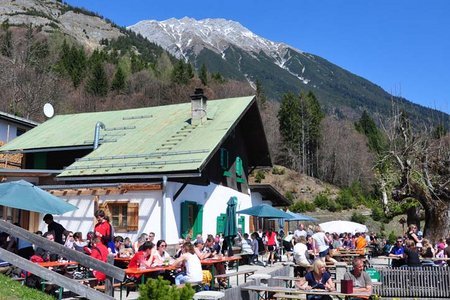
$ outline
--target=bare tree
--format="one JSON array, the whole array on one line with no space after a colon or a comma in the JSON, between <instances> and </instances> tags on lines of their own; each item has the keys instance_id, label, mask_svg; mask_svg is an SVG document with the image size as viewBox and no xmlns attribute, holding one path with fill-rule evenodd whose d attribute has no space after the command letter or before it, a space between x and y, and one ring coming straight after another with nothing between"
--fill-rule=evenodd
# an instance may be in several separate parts
<instances>
[{"instance_id":1,"label":"bare tree","mask_svg":"<svg viewBox=\"0 0 450 300\"><path fill-rule=\"evenodd\" d=\"M405 113L399 111L389 122L385 127L389 142L389 150L379 160L379 175L384 183L384 188L392 193L385 195L398 202L413 198L418 201L424 211L425 219L424 234L433 241L447 237L449 233L450 221L449 217L450 207L450 135L438 138L433 138L428 129L414 131Z\"/></svg>"}]
</instances>

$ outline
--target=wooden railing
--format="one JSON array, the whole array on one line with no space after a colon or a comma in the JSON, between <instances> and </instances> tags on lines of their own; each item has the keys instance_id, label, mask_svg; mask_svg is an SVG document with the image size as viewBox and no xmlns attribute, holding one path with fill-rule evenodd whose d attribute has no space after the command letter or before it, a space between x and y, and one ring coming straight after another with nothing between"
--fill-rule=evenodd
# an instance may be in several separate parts
<instances>
[{"instance_id":1,"label":"wooden railing","mask_svg":"<svg viewBox=\"0 0 450 300\"><path fill-rule=\"evenodd\" d=\"M52 241L50 241L38 235L31 233L24 229L1 220L0 221L0 231L6 232L12 236L29 241L35 245L51 252L56 253L69 260L78 262L80 265L100 271L107 275L107 279L105 283L107 287L105 293L101 293L91 288L69 279L57 273L42 267L11 252L0 248L0 257L11 264L36 275L44 279L67 289L83 297L91 299L112 299L113 294L112 279L114 278L122 282L125 277L125 271L110 264L100 261L80 252L70 249Z\"/></svg>"},{"instance_id":2,"label":"wooden railing","mask_svg":"<svg viewBox=\"0 0 450 300\"><path fill-rule=\"evenodd\" d=\"M383 297L403 297L426 298L450 298L450 268L444 267L422 267L420 268L376 268L380 273L380 277L381 285L374 286L374 292Z\"/></svg>"}]
</instances>

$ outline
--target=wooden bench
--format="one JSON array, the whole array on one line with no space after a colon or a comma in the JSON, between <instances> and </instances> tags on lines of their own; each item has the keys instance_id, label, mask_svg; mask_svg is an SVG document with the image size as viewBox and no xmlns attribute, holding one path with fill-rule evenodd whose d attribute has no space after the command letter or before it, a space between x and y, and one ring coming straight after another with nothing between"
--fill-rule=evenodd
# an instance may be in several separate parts
<instances>
[{"instance_id":1,"label":"wooden bench","mask_svg":"<svg viewBox=\"0 0 450 300\"><path fill-rule=\"evenodd\" d=\"M277 293L272 296L272 297L276 299L307 299L307 296L303 294L289 294L281 293Z\"/></svg>"},{"instance_id":2,"label":"wooden bench","mask_svg":"<svg viewBox=\"0 0 450 300\"><path fill-rule=\"evenodd\" d=\"M227 288L230 288L230 277L235 276L236 276L237 281L237 285L239 285L239 275L244 275L244 282L247 282L247 278L252 275L258 270L255 269L252 269L248 270L244 270L233 272L227 273L225 274L215 275L215 278L220 279L226 279L227 281ZM220 284L219 286L219 291L220 289Z\"/></svg>"},{"instance_id":3,"label":"wooden bench","mask_svg":"<svg viewBox=\"0 0 450 300\"><path fill-rule=\"evenodd\" d=\"M275 276L271 278L275 280L280 280L284 282L286 287L289 288L294 288L295 286L294 282L300 280L304 280L304 277L300 277L284 276Z\"/></svg>"},{"instance_id":4,"label":"wooden bench","mask_svg":"<svg viewBox=\"0 0 450 300\"><path fill-rule=\"evenodd\" d=\"M421 298L450 298L450 268L446 267L430 267L408 268L392 268L375 268L380 274L380 284L373 285L374 292L382 297L412 297L420 299Z\"/></svg>"},{"instance_id":5,"label":"wooden bench","mask_svg":"<svg viewBox=\"0 0 450 300\"><path fill-rule=\"evenodd\" d=\"M94 278L83 278L81 279L73 279L73 280L83 284L86 282L90 282L98 279ZM47 281L41 281L41 283L42 291L45 292L45 290L46 286L53 285L57 285L53 282ZM61 300L64 290L64 288L60 286L58 288L58 299Z\"/></svg>"}]
</instances>

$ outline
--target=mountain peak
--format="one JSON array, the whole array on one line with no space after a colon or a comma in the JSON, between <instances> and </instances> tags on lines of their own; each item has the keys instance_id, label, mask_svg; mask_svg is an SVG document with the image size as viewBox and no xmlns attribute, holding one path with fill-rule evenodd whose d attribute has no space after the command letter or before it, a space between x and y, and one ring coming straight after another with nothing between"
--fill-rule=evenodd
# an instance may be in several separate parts
<instances>
[{"instance_id":1,"label":"mountain peak","mask_svg":"<svg viewBox=\"0 0 450 300\"><path fill-rule=\"evenodd\" d=\"M150 40L160 45L174 55L178 57L187 59L188 53L198 54L204 48L206 48L220 54L233 45L249 52L258 53L262 51L268 55L272 55L273 53L289 47L286 44L273 42L257 35L246 28L236 21L228 20L222 18L214 19L209 18L201 20L197 20L189 17L184 17L180 19L173 18L162 21L149 20L141 21L127 28L139 33Z\"/></svg>"}]
</instances>

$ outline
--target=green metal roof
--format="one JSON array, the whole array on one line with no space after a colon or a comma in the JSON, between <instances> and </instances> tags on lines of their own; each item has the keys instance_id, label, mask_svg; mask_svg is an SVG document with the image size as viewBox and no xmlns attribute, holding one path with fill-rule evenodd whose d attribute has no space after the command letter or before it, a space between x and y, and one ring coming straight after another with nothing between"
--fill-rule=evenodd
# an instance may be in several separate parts
<instances>
[{"instance_id":1,"label":"green metal roof","mask_svg":"<svg viewBox=\"0 0 450 300\"><path fill-rule=\"evenodd\" d=\"M161 173L200 170L212 152L227 135L254 101L254 96L207 101L207 121L197 126L191 124L191 103L180 104L127 110L65 115L58 115L29 131L0 148L0 152L10 151L70 147L92 146L94 142L94 132L96 123L100 121L105 125L105 129L100 130L100 146L95 150L66 168L59 176L73 176L106 175L134 173Z\"/></svg>"}]
</instances>

